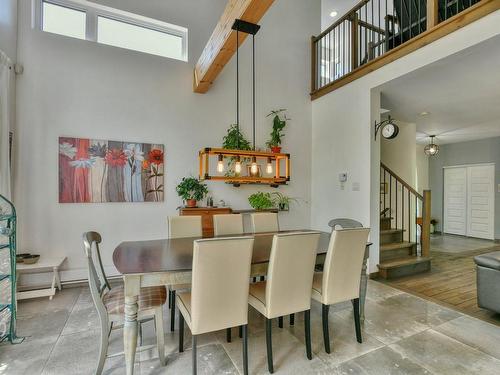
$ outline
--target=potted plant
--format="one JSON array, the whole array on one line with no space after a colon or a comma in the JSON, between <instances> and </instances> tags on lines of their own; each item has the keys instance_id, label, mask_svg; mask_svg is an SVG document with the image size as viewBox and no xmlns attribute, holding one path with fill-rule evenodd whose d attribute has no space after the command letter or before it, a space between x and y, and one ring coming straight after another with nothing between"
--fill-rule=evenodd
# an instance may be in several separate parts
<instances>
[{"instance_id":1,"label":"potted plant","mask_svg":"<svg viewBox=\"0 0 500 375\"><path fill-rule=\"evenodd\" d=\"M186 207L196 207L197 201L201 201L205 196L208 192L207 186L199 181L197 178L191 177L184 177L181 181L176 188L177 193L186 203Z\"/></svg>"},{"instance_id":2,"label":"potted plant","mask_svg":"<svg viewBox=\"0 0 500 375\"><path fill-rule=\"evenodd\" d=\"M433 234L435 233L435 227L438 223L438 220L433 218L430 221L430 233Z\"/></svg>"},{"instance_id":3,"label":"potted plant","mask_svg":"<svg viewBox=\"0 0 500 375\"><path fill-rule=\"evenodd\" d=\"M272 198L271 193L258 192L249 196L248 200L252 208L256 210L263 210L270 209L274 208L274 203Z\"/></svg>"},{"instance_id":4,"label":"potted plant","mask_svg":"<svg viewBox=\"0 0 500 375\"><path fill-rule=\"evenodd\" d=\"M273 153L281 153L281 147L282 139L284 136L283 128L284 129L288 120L291 120L286 117L286 112L285 114L286 109L281 109L277 110L273 110L265 117L273 116L273 122L272 131L270 135L270 139L265 144L270 148Z\"/></svg>"},{"instance_id":5,"label":"potted plant","mask_svg":"<svg viewBox=\"0 0 500 375\"><path fill-rule=\"evenodd\" d=\"M235 150L251 150L251 146L250 142L246 139L236 124L231 124L226 134L223 138L222 148L226 149ZM225 176L230 176L239 175L233 171L233 165L236 159L235 157L230 157L228 163L228 170ZM246 159L242 161L249 161Z\"/></svg>"},{"instance_id":6,"label":"potted plant","mask_svg":"<svg viewBox=\"0 0 500 375\"><path fill-rule=\"evenodd\" d=\"M297 202L297 200L298 199L289 197L283 194L278 192L274 192L273 194L272 192L273 198L273 202L276 207L281 211L289 211L290 205L293 202Z\"/></svg>"}]
</instances>

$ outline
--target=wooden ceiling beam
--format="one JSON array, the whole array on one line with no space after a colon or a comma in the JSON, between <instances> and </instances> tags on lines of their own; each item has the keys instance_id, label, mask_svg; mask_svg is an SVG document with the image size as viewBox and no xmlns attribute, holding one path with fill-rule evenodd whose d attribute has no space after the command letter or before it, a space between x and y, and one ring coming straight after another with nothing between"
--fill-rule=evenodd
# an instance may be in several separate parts
<instances>
[{"instance_id":1,"label":"wooden ceiling beam","mask_svg":"<svg viewBox=\"0 0 500 375\"><path fill-rule=\"evenodd\" d=\"M201 93L207 92L212 84L236 51L236 31L232 30L232 25L237 18L249 22L257 24L275 0L229 0L223 13L199 59L194 70L194 77L193 88L194 92ZM240 32L240 45L243 43L247 35Z\"/></svg>"}]
</instances>

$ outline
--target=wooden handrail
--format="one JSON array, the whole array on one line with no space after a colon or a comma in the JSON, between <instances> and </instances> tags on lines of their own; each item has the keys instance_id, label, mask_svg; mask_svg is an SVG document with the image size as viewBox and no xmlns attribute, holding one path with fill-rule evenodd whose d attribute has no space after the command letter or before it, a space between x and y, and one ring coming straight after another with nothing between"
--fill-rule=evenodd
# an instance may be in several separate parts
<instances>
[{"instance_id":1,"label":"wooden handrail","mask_svg":"<svg viewBox=\"0 0 500 375\"><path fill-rule=\"evenodd\" d=\"M424 200L424 197L413 188L394 172L384 164L382 163L381 162L381 167L386 171L402 185L406 188L419 199L422 201Z\"/></svg>"},{"instance_id":2,"label":"wooden handrail","mask_svg":"<svg viewBox=\"0 0 500 375\"><path fill-rule=\"evenodd\" d=\"M331 32L334 29L345 21L350 19L355 12L361 8L371 0L362 0L361 2L356 5L349 11L341 17L334 23L317 36L312 38L316 41L320 39Z\"/></svg>"}]
</instances>

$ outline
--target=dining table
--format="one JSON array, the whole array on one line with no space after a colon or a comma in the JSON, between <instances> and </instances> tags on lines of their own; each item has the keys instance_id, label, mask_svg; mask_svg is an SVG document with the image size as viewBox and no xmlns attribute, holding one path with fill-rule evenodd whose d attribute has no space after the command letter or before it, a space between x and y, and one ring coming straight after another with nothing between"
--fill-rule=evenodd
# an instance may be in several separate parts
<instances>
[{"instance_id":1,"label":"dining table","mask_svg":"<svg viewBox=\"0 0 500 375\"><path fill-rule=\"evenodd\" d=\"M113 252L113 261L116 268L123 277L125 301L123 334L126 369L126 375L133 375L138 333L138 296L142 287L184 284L191 282L191 275L193 255L193 242L202 238L190 237L188 238L177 238L135 241L126 241L119 244ZM274 235L293 232L302 232L311 230L295 230L260 233L242 234L254 237L254 244L252 256L251 277L266 275ZM369 244L367 244L361 273L360 294L360 312L363 320L367 281L367 260L369 252ZM316 264L322 265L328 250L331 232L320 232L320 237L318 242Z\"/></svg>"}]
</instances>

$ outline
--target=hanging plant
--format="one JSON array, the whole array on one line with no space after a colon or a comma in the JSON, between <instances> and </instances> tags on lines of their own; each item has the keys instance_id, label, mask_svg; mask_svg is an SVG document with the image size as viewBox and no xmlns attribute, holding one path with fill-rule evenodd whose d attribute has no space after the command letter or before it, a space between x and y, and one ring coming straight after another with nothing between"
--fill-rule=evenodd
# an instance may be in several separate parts
<instances>
[{"instance_id":1,"label":"hanging plant","mask_svg":"<svg viewBox=\"0 0 500 375\"><path fill-rule=\"evenodd\" d=\"M291 119L286 117L286 109L281 109L277 110L272 110L266 117L274 116L273 121L272 131L270 135L270 139L265 144L270 148L272 152L277 153L281 152L281 148L282 138L284 137L284 133L283 129L285 128L287 121Z\"/></svg>"},{"instance_id":2,"label":"hanging plant","mask_svg":"<svg viewBox=\"0 0 500 375\"><path fill-rule=\"evenodd\" d=\"M226 149L235 150L251 150L251 146L250 142L246 139L236 124L231 124L226 134L223 138L222 148ZM234 165L236 158L230 157L228 161L228 169L225 176L230 177L238 176L237 175L234 170ZM245 158L240 161L247 162L251 159Z\"/></svg>"}]
</instances>

